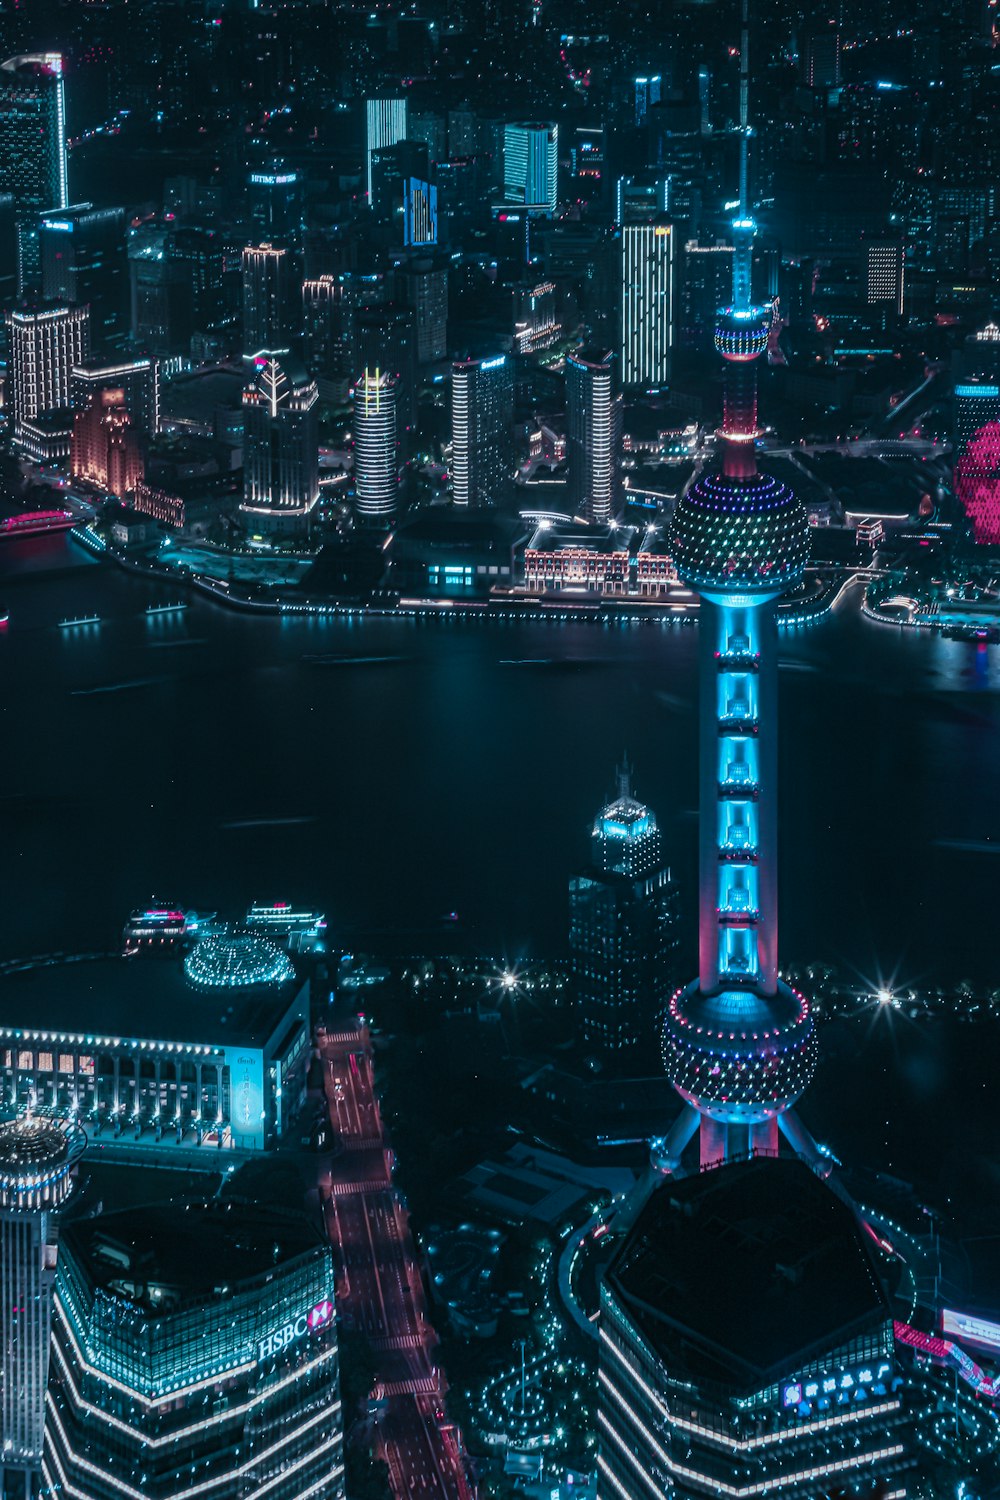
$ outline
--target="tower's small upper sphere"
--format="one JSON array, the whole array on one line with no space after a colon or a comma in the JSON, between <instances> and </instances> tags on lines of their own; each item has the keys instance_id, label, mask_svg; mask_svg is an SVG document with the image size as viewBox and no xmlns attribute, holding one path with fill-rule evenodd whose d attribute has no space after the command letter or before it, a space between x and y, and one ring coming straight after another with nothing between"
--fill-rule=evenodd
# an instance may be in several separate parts
<instances>
[{"instance_id":1,"label":"tower's small upper sphere","mask_svg":"<svg viewBox=\"0 0 1000 1500\"><path fill-rule=\"evenodd\" d=\"M731 479L715 471L703 474L676 505L671 541L673 560L683 581L705 594L751 594L762 598L778 596L800 582L808 556L808 519L804 508L790 488L767 474L756 474L744 479Z\"/></svg>"},{"instance_id":2,"label":"tower's small upper sphere","mask_svg":"<svg viewBox=\"0 0 1000 1500\"><path fill-rule=\"evenodd\" d=\"M754 360L762 354L767 346L773 315L771 305L740 308L726 307L719 312L714 339L716 349L725 359L738 362Z\"/></svg>"},{"instance_id":3,"label":"tower's small upper sphere","mask_svg":"<svg viewBox=\"0 0 1000 1500\"><path fill-rule=\"evenodd\" d=\"M814 1024L804 997L781 983L775 996L764 996L753 990L736 989L705 996L695 983L673 997L665 1017L662 1039L664 1065L674 1088L701 1112L724 1122L754 1124L778 1116L793 1104L810 1082L816 1069L818 1046Z\"/></svg>"}]
</instances>

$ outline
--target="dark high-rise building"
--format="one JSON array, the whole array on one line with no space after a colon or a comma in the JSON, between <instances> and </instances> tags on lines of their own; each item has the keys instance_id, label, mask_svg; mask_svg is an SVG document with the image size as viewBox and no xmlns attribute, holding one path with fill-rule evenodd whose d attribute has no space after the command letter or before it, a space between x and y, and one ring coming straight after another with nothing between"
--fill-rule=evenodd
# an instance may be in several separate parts
<instances>
[{"instance_id":1,"label":"dark high-rise building","mask_svg":"<svg viewBox=\"0 0 1000 1500\"><path fill-rule=\"evenodd\" d=\"M89 410L97 393L103 390L121 390L135 430L151 438L159 431L159 369L157 361L147 356L119 359L110 359L93 356L73 365L70 377L70 401L75 413Z\"/></svg>"},{"instance_id":2,"label":"dark high-rise building","mask_svg":"<svg viewBox=\"0 0 1000 1500\"><path fill-rule=\"evenodd\" d=\"M568 500L573 513L595 523L605 525L616 518L619 504L619 453L621 430L621 398L614 392L614 359L610 350L586 349L568 356L566 361Z\"/></svg>"},{"instance_id":3,"label":"dark high-rise building","mask_svg":"<svg viewBox=\"0 0 1000 1500\"><path fill-rule=\"evenodd\" d=\"M171 1500L180 1485L205 1500L257 1493L283 1500L342 1500L343 1446L333 1272L328 1245L304 1218L255 1203L217 1198L207 1203L174 1203L81 1219L65 1231L57 1278L43 1477L48 1493L78 1494L102 1500L140 1494L152 1500Z\"/></svg>"},{"instance_id":4,"label":"dark high-rise building","mask_svg":"<svg viewBox=\"0 0 1000 1500\"><path fill-rule=\"evenodd\" d=\"M89 307L72 308L64 306L21 308L6 313L8 348L8 396L9 430L15 446L24 447L28 436L26 426L44 414L69 408L71 396L71 371L89 353Z\"/></svg>"},{"instance_id":5,"label":"dark high-rise building","mask_svg":"<svg viewBox=\"0 0 1000 1500\"><path fill-rule=\"evenodd\" d=\"M309 372L316 380L325 399L345 396L353 376L351 352L353 339L354 293L353 278L348 274L322 276L304 281L302 289L304 354Z\"/></svg>"},{"instance_id":6,"label":"dark high-rise building","mask_svg":"<svg viewBox=\"0 0 1000 1500\"><path fill-rule=\"evenodd\" d=\"M37 233L39 213L66 208L68 201L68 186L63 59L59 53L40 52L15 56L0 64L0 184L13 195L19 228L19 288L22 293L37 290L40 270Z\"/></svg>"},{"instance_id":7,"label":"dark high-rise building","mask_svg":"<svg viewBox=\"0 0 1000 1500\"><path fill-rule=\"evenodd\" d=\"M128 333L130 296L125 217L123 208L95 209L87 203L40 217L38 233L43 298L78 305L90 304L90 333L92 345L97 351L120 343Z\"/></svg>"},{"instance_id":8,"label":"dark high-rise building","mask_svg":"<svg viewBox=\"0 0 1000 1500\"><path fill-rule=\"evenodd\" d=\"M840 66L841 40L839 31L831 27L812 33L807 39L804 52L805 82L810 89L836 89L840 83Z\"/></svg>"},{"instance_id":9,"label":"dark high-rise building","mask_svg":"<svg viewBox=\"0 0 1000 1500\"><path fill-rule=\"evenodd\" d=\"M243 393L244 431L243 455L244 495L241 507L248 524L266 532L285 532L305 530L318 497L318 388L292 356L258 356L253 379Z\"/></svg>"},{"instance_id":10,"label":"dark high-rise building","mask_svg":"<svg viewBox=\"0 0 1000 1500\"><path fill-rule=\"evenodd\" d=\"M243 353L248 360L260 355L285 353L290 349L301 328L301 283L298 265L291 251L286 248L268 244L245 247L242 258Z\"/></svg>"},{"instance_id":11,"label":"dark high-rise building","mask_svg":"<svg viewBox=\"0 0 1000 1500\"><path fill-rule=\"evenodd\" d=\"M305 220L304 183L302 175L281 160L275 159L262 166L253 167L247 176L247 201L249 222L255 239L260 243L280 244L295 247L301 244Z\"/></svg>"},{"instance_id":12,"label":"dark high-rise building","mask_svg":"<svg viewBox=\"0 0 1000 1500\"><path fill-rule=\"evenodd\" d=\"M447 351L448 264L426 257L419 257L410 261L396 274L395 281L400 297L414 313L417 361L419 365L432 363L445 359Z\"/></svg>"},{"instance_id":13,"label":"dark high-rise building","mask_svg":"<svg viewBox=\"0 0 1000 1500\"><path fill-rule=\"evenodd\" d=\"M392 226L392 240L397 246L406 243L406 196L408 183L413 180L429 183L430 177L427 146L421 141L405 139L373 149L370 162L371 180L371 206L377 217Z\"/></svg>"},{"instance_id":14,"label":"dark high-rise building","mask_svg":"<svg viewBox=\"0 0 1000 1500\"><path fill-rule=\"evenodd\" d=\"M628 770L620 771L617 796L602 809L594 823L591 839L592 870L569 881L569 937L580 1038L586 1046L598 1049L619 1070L650 1072L656 1064L659 1022L677 980L678 889L662 859L661 837L654 814L631 795Z\"/></svg>"},{"instance_id":15,"label":"dark high-rise building","mask_svg":"<svg viewBox=\"0 0 1000 1500\"><path fill-rule=\"evenodd\" d=\"M193 328L191 279L184 264L171 258L170 236L164 229L150 234L134 237L129 244L129 260L132 339L135 345L157 358L189 353Z\"/></svg>"},{"instance_id":16,"label":"dark high-rise building","mask_svg":"<svg viewBox=\"0 0 1000 1500\"><path fill-rule=\"evenodd\" d=\"M405 443L404 433L415 428L417 416L417 333L414 309L392 302L359 308L354 319L354 373L379 370L393 379L399 442Z\"/></svg>"},{"instance_id":17,"label":"dark high-rise building","mask_svg":"<svg viewBox=\"0 0 1000 1500\"><path fill-rule=\"evenodd\" d=\"M502 506L510 496L512 481L512 458L511 431L514 407L513 367L509 356L499 355L488 359L458 361L452 367L451 423L453 500L456 505L474 508Z\"/></svg>"},{"instance_id":18,"label":"dark high-rise building","mask_svg":"<svg viewBox=\"0 0 1000 1500\"><path fill-rule=\"evenodd\" d=\"M173 265L183 267L185 280L189 288L191 325L195 331L205 332L225 316L227 311L225 280L227 249L221 234L215 229L194 225L181 225L173 230L167 242L167 251Z\"/></svg>"},{"instance_id":19,"label":"dark high-rise building","mask_svg":"<svg viewBox=\"0 0 1000 1500\"><path fill-rule=\"evenodd\" d=\"M602 1281L600 1326L598 1493L602 1500L691 1500L849 1495L871 1500L907 1495L906 1470L913 1466L913 1422L895 1346L893 1316L862 1226L851 1209L801 1161L762 1158L672 1180L656 1189L630 1229Z\"/></svg>"}]
</instances>

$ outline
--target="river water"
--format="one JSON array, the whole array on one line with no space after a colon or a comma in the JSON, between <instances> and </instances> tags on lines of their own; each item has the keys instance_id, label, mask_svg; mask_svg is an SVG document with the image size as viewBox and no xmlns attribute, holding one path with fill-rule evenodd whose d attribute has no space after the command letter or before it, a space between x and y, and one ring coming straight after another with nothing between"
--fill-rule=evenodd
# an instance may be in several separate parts
<instances>
[{"instance_id":1,"label":"river water","mask_svg":"<svg viewBox=\"0 0 1000 1500\"><path fill-rule=\"evenodd\" d=\"M127 911L153 896L235 914L254 899L315 903L327 913L333 942L405 951L460 949L525 958L564 950L567 878L586 860L588 831L624 752L634 761L636 790L657 812L668 856L687 896L684 945L694 970L697 629L589 624L393 619L340 622L243 616L192 595L183 614L147 619L146 605L178 598L169 586L134 578L61 537L5 543L0 555L0 604L11 616L0 636L2 956L115 944ZM959 980L1000 986L996 945L1000 835L997 777L999 652L865 622L848 598L826 622L781 636L781 947L785 963L827 959L875 984ZM993 1154L997 1055L992 1028L924 1028L882 1021L827 1033L824 1064L802 1112L848 1158L934 1179L947 1192L971 1168L977 1188L998 1178ZM99 614L101 626L60 630L60 619Z\"/></svg>"},{"instance_id":2,"label":"river water","mask_svg":"<svg viewBox=\"0 0 1000 1500\"><path fill-rule=\"evenodd\" d=\"M634 762L636 791L657 812L669 861L693 903L696 847L696 628L596 624L393 619L348 622L243 616L191 595L183 614L147 619L145 608L178 594L87 558L61 536L5 544L0 557L0 601L11 617L0 637L4 954L112 941L127 910L152 896L226 910L269 898L318 903L327 912L333 933L403 946L457 911L440 939L514 957L562 949L567 878L586 858L587 834L623 752ZM846 601L829 620L781 636L781 945L784 962L830 959L871 979L1000 981L993 938L1000 870L1000 797L997 790L1000 660L997 650L871 625ZM101 626L60 630L60 619L99 614Z\"/></svg>"}]
</instances>

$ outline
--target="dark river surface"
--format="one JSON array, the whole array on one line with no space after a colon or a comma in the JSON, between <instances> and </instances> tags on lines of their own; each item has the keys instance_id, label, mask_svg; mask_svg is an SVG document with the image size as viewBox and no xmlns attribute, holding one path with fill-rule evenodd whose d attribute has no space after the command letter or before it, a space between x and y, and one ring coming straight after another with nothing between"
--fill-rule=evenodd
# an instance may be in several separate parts
<instances>
[{"instance_id":1,"label":"dark river surface","mask_svg":"<svg viewBox=\"0 0 1000 1500\"><path fill-rule=\"evenodd\" d=\"M248 617L190 595L184 614L148 620L146 605L178 597L170 585L146 582L85 556L65 537L2 544L0 604L11 616L0 636L2 913L0 956L114 944L127 911L152 896L236 914L252 899L314 903L328 913L332 942L416 952L453 947L516 958L564 951L567 877L587 858L587 834L623 752L634 762L636 792L657 812L667 855L687 897L685 948L695 969L693 910L696 849L696 628L407 619L346 622ZM1000 793L1000 650L870 625L847 598L823 624L781 635L781 949L785 964L826 959L874 984L969 980L1000 987ZM911 1068L906 1036L874 1053L864 1092L887 1092L863 1105L872 1152L902 1169L887 1106L901 1087L918 1103L926 1130L954 1107L957 1069L974 1116L993 1121L999 1092L980 1028L965 1030L947 1066L940 1046L921 1043ZM97 613L100 627L60 630L60 619Z\"/></svg>"}]
</instances>

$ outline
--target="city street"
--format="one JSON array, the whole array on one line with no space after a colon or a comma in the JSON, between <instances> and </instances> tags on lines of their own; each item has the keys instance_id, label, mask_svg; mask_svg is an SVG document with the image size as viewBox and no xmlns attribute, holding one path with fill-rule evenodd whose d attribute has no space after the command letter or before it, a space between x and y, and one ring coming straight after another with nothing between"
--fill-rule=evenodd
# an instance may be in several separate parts
<instances>
[{"instance_id":1,"label":"city street","mask_svg":"<svg viewBox=\"0 0 1000 1500\"><path fill-rule=\"evenodd\" d=\"M445 1422L443 1384L430 1356L436 1336L424 1312L424 1297L405 1210L391 1184L391 1160L374 1091L371 1048L366 1028L319 1035L330 1120L340 1145L330 1171L323 1170L320 1186L338 1271L338 1310L342 1326L366 1335L378 1369L376 1431L378 1452L387 1461L396 1500L471 1499L456 1432Z\"/></svg>"}]
</instances>

